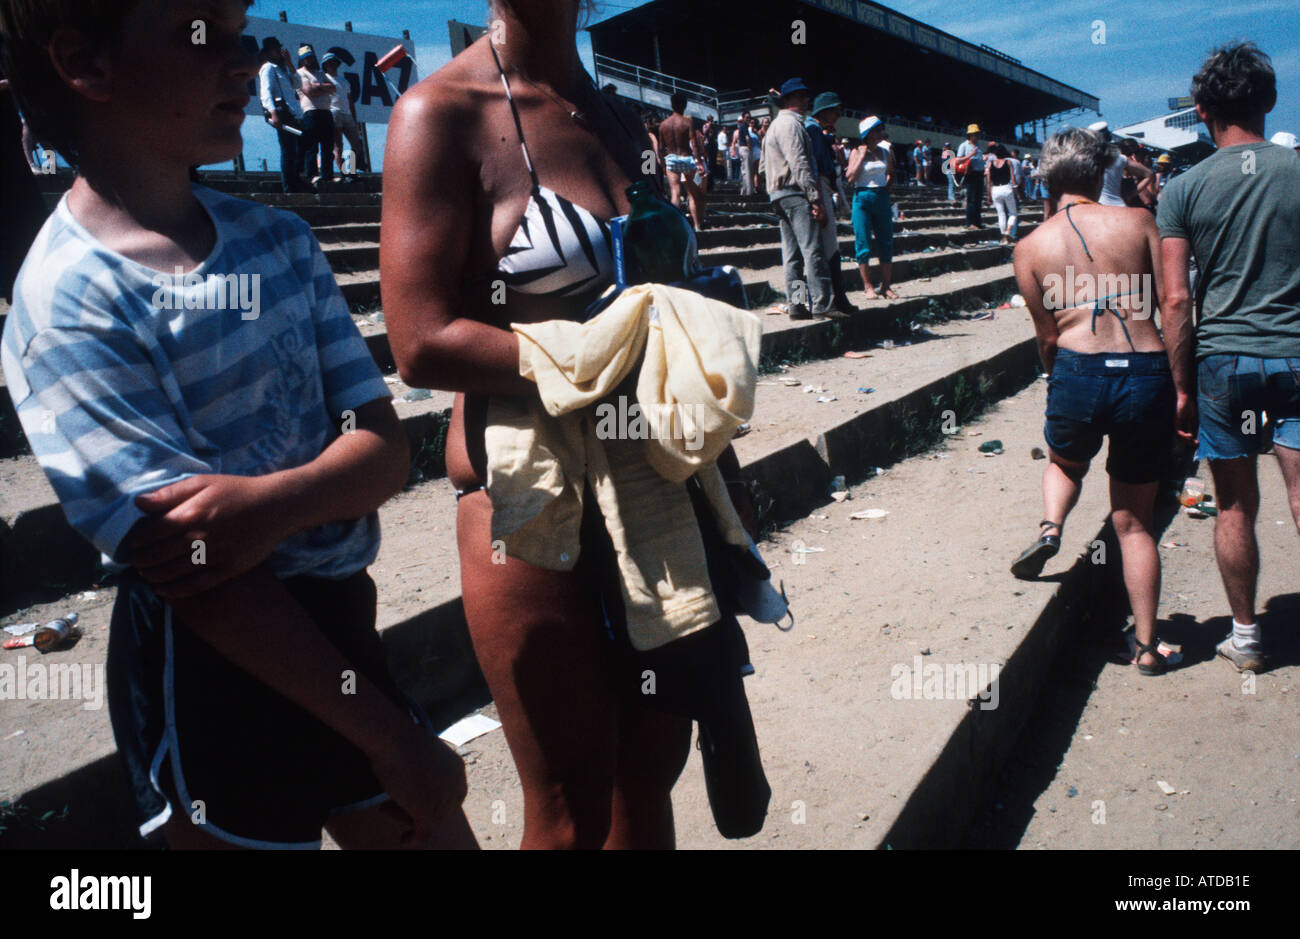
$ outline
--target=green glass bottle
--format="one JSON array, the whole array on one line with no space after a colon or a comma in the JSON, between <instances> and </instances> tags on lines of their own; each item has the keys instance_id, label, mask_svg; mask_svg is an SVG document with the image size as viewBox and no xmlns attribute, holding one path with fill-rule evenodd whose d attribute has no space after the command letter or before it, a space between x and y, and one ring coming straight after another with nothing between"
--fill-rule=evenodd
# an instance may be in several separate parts
<instances>
[{"instance_id":1,"label":"green glass bottle","mask_svg":"<svg viewBox=\"0 0 1300 939\"><path fill-rule=\"evenodd\" d=\"M700 272L697 242L694 231L684 214L657 195L648 182L639 180L626 190L631 207L628 215L615 220L614 231L614 245L618 279L620 286L631 286L647 283L672 284L692 277Z\"/></svg>"}]
</instances>

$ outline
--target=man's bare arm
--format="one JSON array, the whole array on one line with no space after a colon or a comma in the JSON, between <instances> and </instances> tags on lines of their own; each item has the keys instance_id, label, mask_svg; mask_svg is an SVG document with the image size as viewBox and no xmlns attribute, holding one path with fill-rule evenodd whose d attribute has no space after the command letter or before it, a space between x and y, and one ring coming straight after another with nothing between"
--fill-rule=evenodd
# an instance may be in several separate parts
<instances>
[{"instance_id":1,"label":"man's bare arm","mask_svg":"<svg viewBox=\"0 0 1300 939\"><path fill-rule=\"evenodd\" d=\"M1190 269L1190 244L1186 239L1164 238L1161 243L1161 263L1163 284L1161 314L1164 339L1176 388L1180 394L1192 394L1195 389L1194 362L1194 332L1191 312Z\"/></svg>"}]
</instances>

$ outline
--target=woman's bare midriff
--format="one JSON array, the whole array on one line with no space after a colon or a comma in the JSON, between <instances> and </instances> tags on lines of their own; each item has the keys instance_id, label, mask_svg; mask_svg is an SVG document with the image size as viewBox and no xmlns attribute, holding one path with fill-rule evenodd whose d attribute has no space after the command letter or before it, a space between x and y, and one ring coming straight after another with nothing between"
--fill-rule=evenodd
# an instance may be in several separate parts
<instances>
[{"instance_id":1,"label":"woman's bare midriff","mask_svg":"<svg viewBox=\"0 0 1300 939\"><path fill-rule=\"evenodd\" d=\"M484 486L487 480L484 437L489 396L458 393L455 398L445 448L445 456L448 479L458 491L469 492ZM558 319L571 319L583 310L600 294L598 290L589 296L560 298L538 297L509 292L503 318L490 324L508 330L511 323L532 323Z\"/></svg>"}]
</instances>

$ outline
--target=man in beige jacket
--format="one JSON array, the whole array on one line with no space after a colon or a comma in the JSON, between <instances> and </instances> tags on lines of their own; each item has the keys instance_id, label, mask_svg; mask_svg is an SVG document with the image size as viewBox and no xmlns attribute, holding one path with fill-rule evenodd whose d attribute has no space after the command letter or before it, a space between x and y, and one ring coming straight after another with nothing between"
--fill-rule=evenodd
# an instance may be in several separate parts
<instances>
[{"instance_id":1,"label":"man in beige jacket","mask_svg":"<svg viewBox=\"0 0 1300 939\"><path fill-rule=\"evenodd\" d=\"M813 104L811 94L801 79L795 78L784 83L780 90L781 111L773 121L763 142L762 165L774 211L779 220L789 313L792 319L834 316L832 286L821 238L821 227L832 223L830 210L824 203L803 119Z\"/></svg>"}]
</instances>

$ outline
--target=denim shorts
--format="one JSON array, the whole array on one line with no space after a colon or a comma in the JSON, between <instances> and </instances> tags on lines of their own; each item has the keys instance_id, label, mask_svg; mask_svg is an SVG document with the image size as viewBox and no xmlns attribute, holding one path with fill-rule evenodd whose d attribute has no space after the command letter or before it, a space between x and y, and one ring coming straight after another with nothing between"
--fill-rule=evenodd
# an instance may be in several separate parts
<instances>
[{"instance_id":1,"label":"denim shorts","mask_svg":"<svg viewBox=\"0 0 1300 939\"><path fill-rule=\"evenodd\" d=\"M1258 454L1268 441L1292 449L1300 449L1300 358L1262 358L1227 354L1210 356L1200 362L1198 368L1199 458L1211 460L1237 459ZM1264 427L1264 413L1269 423Z\"/></svg>"},{"instance_id":2,"label":"denim shorts","mask_svg":"<svg viewBox=\"0 0 1300 939\"><path fill-rule=\"evenodd\" d=\"M1160 481L1168 465L1174 437L1175 393L1166 353L1117 353L1083 354L1060 349L1050 379L1044 438L1054 453L1070 462L1087 463L1099 453L1104 437L1111 437L1106 469L1113 479L1133 485Z\"/></svg>"},{"instance_id":3,"label":"denim shorts","mask_svg":"<svg viewBox=\"0 0 1300 939\"><path fill-rule=\"evenodd\" d=\"M665 157L665 167L668 173L679 173L684 175L691 176L697 171L697 163L695 159L689 156L670 154Z\"/></svg>"}]
</instances>

